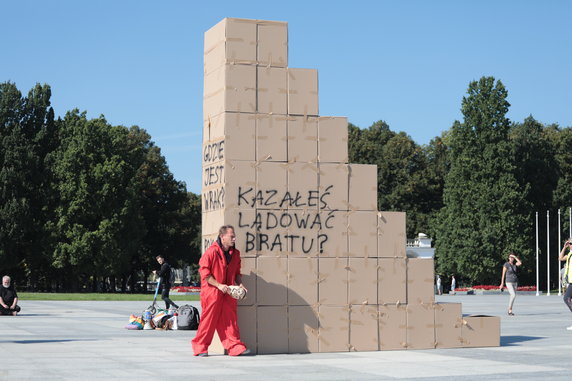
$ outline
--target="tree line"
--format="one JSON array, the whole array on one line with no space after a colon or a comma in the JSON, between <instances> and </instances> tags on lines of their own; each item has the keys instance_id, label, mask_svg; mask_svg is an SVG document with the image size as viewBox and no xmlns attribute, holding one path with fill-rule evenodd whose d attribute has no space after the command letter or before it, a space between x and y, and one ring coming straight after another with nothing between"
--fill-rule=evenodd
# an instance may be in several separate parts
<instances>
[{"instance_id":1,"label":"tree line","mask_svg":"<svg viewBox=\"0 0 572 381\"><path fill-rule=\"evenodd\" d=\"M562 128L555 124L545 125L529 116L522 122L509 121L507 115L510 105L507 100L508 92L500 80L490 77L484 77L470 83L466 94L461 101L462 121L454 121L451 127L425 145L417 145L407 134L393 132L385 122L380 121L365 129L349 125L349 162L378 164L378 210L407 211L407 237L413 237L420 232L428 233L435 241L436 272L449 277L453 275L467 284L500 284L501 267L510 252L516 253L524 262L520 279L524 284L535 285L535 211L544 217L546 210L565 208L563 228L568 229L568 207L572 206L572 149L572 131L570 127ZM541 219L540 242L541 251L540 264L543 283L546 265L546 221ZM557 285L557 259L559 242L552 249L552 287ZM557 242L556 212L552 214L550 242Z\"/></svg>"},{"instance_id":2,"label":"tree line","mask_svg":"<svg viewBox=\"0 0 572 381\"><path fill-rule=\"evenodd\" d=\"M154 257L163 253L176 268L196 263L200 255L201 197L188 191L184 183L175 179L160 151L146 131L138 126L112 126L103 117L88 119L85 112L73 110L56 119L50 103L51 91L48 85L37 85L24 97L13 82L0 83L0 270L19 280L19 286L33 290L60 291L141 290L143 281L155 266ZM500 267L512 250L524 261L522 282L533 285L535 256L534 212L572 206L572 189L569 185L572 172L572 129L554 124L546 125L529 116L522 123L508 120L508 92L502 82L490 76L470 83L461 103L462 118L425 145L416 144L405 132L394 132L383 120L363 129L349 123L349 158L352 163L376 164L378 168L378 210L407 211L407 236L411 238L421 231L434 238L436 250L436 271L444 276L453 275L469 284L494 284L500 281ZM556 242L557 231L553 223L550 240ZM541 248L547 237L541 236Z\"/></svg>"},{"instance_id":3,"label":"tree line","mask_svg":"<svg viewBox=\"0 0 572 381\"><path fill-rule=\"evenodd\" d=\"M0 83L0 269L19 280L19 286L32 290L63 291L139 290L143 288L142 282L153 267L155 255L164 254L174 265L197 262L200 242L200 197L186 191L185 184L174 179L160 150L146 131L138 127L111 126L103 117L88 119L85 112L73 110L57 120L50 104L51 92L49 85L37 85L24 97L12 82Z\"/></svg>"}]
</instances>

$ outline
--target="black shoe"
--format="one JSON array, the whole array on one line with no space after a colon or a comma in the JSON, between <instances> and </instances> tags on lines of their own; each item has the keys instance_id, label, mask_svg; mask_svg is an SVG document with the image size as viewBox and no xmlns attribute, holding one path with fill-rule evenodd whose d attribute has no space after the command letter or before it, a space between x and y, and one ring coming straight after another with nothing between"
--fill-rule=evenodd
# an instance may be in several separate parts
<instances>
[{"instance_id":1,"label":"black shoe","mask_svg":"<svg viewBox=\"0 0 572 381\"><path fill-rule=\"evenodd\" d=\"M245 349L245 351L244 351L237 356L250 356L254 355L249 349Z\"/></svg>"},{"instance_id":2,"label":"black shoe","mask_svg":"<svg viewBox=\"0 0 572 381\"><path fill-rule=\"evenodd\" d=\"M204 352L205 353L200 353L196 356L199 357L208 357L208 353Z\"/></svg>"}]
</instances>

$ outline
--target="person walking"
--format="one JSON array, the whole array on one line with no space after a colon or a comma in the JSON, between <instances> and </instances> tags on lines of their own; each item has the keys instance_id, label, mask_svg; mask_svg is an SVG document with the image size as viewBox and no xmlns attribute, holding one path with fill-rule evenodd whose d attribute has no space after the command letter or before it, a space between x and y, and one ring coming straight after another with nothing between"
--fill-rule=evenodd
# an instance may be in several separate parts
<instances>
[{"instance_id":1,"label":"person walking","mask_svg":"<svg viewBox=\"0 0 572 381\"><path fill-rule=\"evenodd\" d=\"M440 275L437 275L436 286L436 291L438 295L442 295L443 288L442 287L442 283Z\"/></svg>"},{"instance_id":2,"label":"person walking","mask_svg":"<svg viewBox=\"0 0 572 381\"><path fill-rule=\"evenodd\" d=\"M508 307L508 316L514 316L513 310L513 306L516 295L516 291L518 284L518 268L523 264L520 260L515 254L511 253L508 258L508 260L503 266L502 272L501 281L499 288L502 292L505 283L510 295Z\"/></svg>"},{"instance_id":3,"label":"person walking","mask_svg":"<svg viewBox=\"0 0 572 381\"><path fill-rule=\"evenodd\" d=\"M160 271L153 270L154 274L160 277L161 281L160 287L162 287L161 295L162 299L165 303L166 308L168 311L171 305L175 308L179 309L179 306L172 301L169 296L170 289L172 285L171 282L171 274L172 270L171 266L167 263L162 255L158 255L156 258L157 262L161 265Z\"/></svg>"},{"instance_id":4,"label":"person walking","mask_svg":"<svg viewBox=\"0 0 572 381\"><path fill-rule=\"evenodd\" d=\"M564 302L572 313L572 286L570 286L572 279L571 259L572 257L572 237L565 242L565 243L559 255L559 261L566 261L564 268L564 283L568 284L563 298ZM568 330L572 330L572 326L565 328Z\"/></svg>"},{"instance_id":5,"label":"person walking","mask_svg":"<svg viewBox=\"0 0 572 381\"><path fill-rule=\"evenodd\" d=\"M451 294L455 295L456 284L456 280L454 274L451 278Z\"/></svg>"},{"instance_id":6,"label":"person walking","mask_svg":"<svg viewBox=\"0 0 572 381\"><path fill-rule=\"evenodd\" d=\"M192 341L194 355L202 357L208 356L208 348L212 341L215 329L223 346L230 356L236 356L251 355L250 351L240 339L237 315L237 300L230 295L230 285L237 285L245 289L240 272L241 266L240 252L235 247L235 234L233 226L225 225L220 228L218 238L205 252L199 261L199 271L201 278L201 287L200 298L202 313L196 336Z\"/></svg>"}]
</instances>

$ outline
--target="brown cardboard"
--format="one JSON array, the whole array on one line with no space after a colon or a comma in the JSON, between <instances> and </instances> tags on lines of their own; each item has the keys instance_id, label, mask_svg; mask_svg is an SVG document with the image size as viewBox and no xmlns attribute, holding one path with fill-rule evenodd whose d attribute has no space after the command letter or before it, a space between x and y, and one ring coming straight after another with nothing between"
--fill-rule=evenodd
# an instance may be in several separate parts
<instances>
[{"instance_id":1,"label":"brown cardboard","mask_svg":"<svg viewBox=\"0 0 572 381\"><path fill-rule=\"evenodd\" d=\"M319 218L319 214L315 212L310 212L306 210L289 210L288 212L294 222L293 225L297 225L302 223L307 224L308 228L301 229L294 227L288 229L288 235L287 239L289 256L294 257L318 257L319 255L320 243L325 239L319 236L317 229L311 229L310 227L316 224Z\"/></svg>"},{"instance_id":2,"label":"brown cardboard","mask_svg":"<svg viewBox=\"0 0 572 381\"><path fill-rule=\"evenodd\" d=\"M401 258L378 258L378 304L393 304L397 303L404 304L408 303L406 289L406 260Z\"/></svg>"},{"instance_id":3,"label":"brown cardboard","mask_svg":"<svg viewBox=\"0 0 572 381\"><path fill-rule=\"evenodd\" d=\"M409 304L434 303L434 260L431 258L407 258L407 300Z\"/></svg>"},{"instance_id":4,"label":"brown cardboard","mask_svg":"<svg viewBox=\"0 0 572 381\"><path fill-rule=\"evenodd\" d=\"M377 283L378 277L377 258L355 258L349 257L349 304L371 304L376 305L378 302L378 281Z\"/></svg>"},{"instance_id":5,"label":"brown cardboard","mask_svg":"<svg viewBox=\"0 0 572 381\"><path fill-rule=\"evenodd\" d=\"M287 353L288 349L288 310L287 306L258 306L257 312L258 324L258 354L266 354Z\"/></svg>"},{"instance_id":6,"label":"brown cardboard","mask_svg":"<svg viewBox=\"0 0 572 381\"><path fill-rule=\"evenodd\" d=\"M223 113L208 119L204 122L203 143L203 165L217 162L225 159L232 160L255 160L255 119L250 115L239 113Z\"/></svg>"},{"instance_id":7,"label":"brown cardboard","mask_svg":"<svg viewBox=\"0 0 572 381\"><path fill-rule=\"evenodd\" d=\"M256 109L256 67L244 65L226 65L221 66L205 76L204 87L203 119L207 120L223 112L233 112L254 113Z\"/></svg>"},{"instance_id":8,"label":"brown cardboard","mask_svg":"<svg viewBox=\"0 0 572 381\"><path fill-rule=\"evenodd\" d=\"M258 64L267 66L288 67L288 36L287 23L277 22L271 22L259 21L258 30Z\"/></svg>"},{"instance_id":9,"label":"brown cardboard","mask_svg":"<svg viewBox=\"0 0 572 381\"><path fill-rule=\"evenodd\" d=\"M350 315L350 351L370 351L379 350L378 325L378 306L376 305L371 306L367 305L352 305Z\"/></svg>"},{"instance_id":10,"label":"brown cardboard","mask_svg":"<svg viewBox=\"0 0 572 381\"><path fill-rule=\"evenodd\" d=\"M320 204L320 209L327 210L348 210L348 194L349 177L347 164L341 164L323 163L319 162L319 174Z\"/></svg>"},{"instance_id":11,"label":"brown cardboard","mask_svg":"<svg viewBox=\"0 0 572 381\"><path fill-rule=\"evenodd\" d=\"M292 306L315 305L318 301L318 262L317 258L296 258L288 257L288 305Z\"/></svg>"},{"instance_id":12,"label":"brown cardboard","mask_svg":"<svg viewBox=\"0 0 572 381\"><path fill-rule=\"evenodd\" d=\"M288 353L314 353L319 351L318 336L319 327L318 312L314 307L308 306L288 306L288 322L289 342Z\"/></svg>"},{"instance_id":13,"label":"brown cardboard","mask_svg":"<svg viewBox=\"0 0 572 381\"><path fill-rule=\"evenodd\" d=\"M257 92L257 111L260 113L265 113L285 115L287 114L287 69L274 67L258 67L257 70L258 75Z\"/></svg>"},{"instance_id":14,"label":"brown cardboard","mask_svg":"<svg viewBox=\"0 0 572 381\"><path fill-rule=\"evenodd\" d=\"M256 304L257 296L256 289L257 279L257 275L256 258L241 257L241 272L242 282L247 290L247 293L244 299L238 300L239 306L250 306Z\"/></svg>"},{"instance_id":15,"label":"brown cardboard","mask_svg":"<svg viewBox=\"0 0 572 381\"><path fill-rule=\"evenodd\" d=\"M305 209L317 212L319 205L318 176L318 169L317 165L310 163L295 162L288 165L288 191L292 199L297 201L290 202L288 207L294 209Z\"/></svg>"},{"instance_id":16,"label":"brown cardboard","mask_svg":"<svg viewBox=\"0 0 572 381\"><path fill-rule=\"evenodd\" d=\"M349 342L349 310L348 306L329 306L319 305L319 318L320 322L319 335L319 352L346 352L350 349Z\"/></svg>"},{"instance_id":17,"label":"brown cardboard","mask_svg":"<svg viewBox=\"0 0 572 381\"><path fill-rule=\"evenodd\" d=\"M262 196L265 202L259 201L256 202L256 207L263 209L278 209L280 204L276 204L280 201L287 190L287 169L288 165L286 163L270 162L261 162L257 167L256 173L257 185L257 192L263 192ZM275 196L271 198L272 194Z\"/></svg>"},{"instance_id":18,"label":"brown cardboard","mask_svg":"<svg viewBox=\"0 0 572 381\"><path fill-rule=\"evenodd\" d=\"M353 257L377 257L377 212L369 211L357 211L348 213L349 256Z\"/></svg>"},{"instance_id":19,"label":"brown cardboard","mask_svg":"<svg viewBox=\"0 0 572 381\"><path fill-rule=\"evenodd\" d=\"M257 114L256 119L256 160L261 161L270 161L287 162L287 126L286 117L267 114Z\"/></svg>"},{"instance_id":20,"label":"brown cardboard","mask_svg":"<svg viewBox=\"0 0 572 381\"><path fill-rule=\"evenodd\" d=\"M260 305L287 305L287 258L269 257L257 257L257 304Z\"/></svg>"},{"instance_id":21,"label":"brown cardboard","mask_svg":"<svg viewBox=\"0 0 572 381\"><path fill-rule=\"evenodd\" d=\"M407 348L406 335L406 328L407 314L405 305L379 305L379 336L380 350L398 350Z\"/></svg>"},{"instance_id":22,"label":"brown cardboard","mask_svg":"<svg viewBox=\"0 0 572 381\"><path fill-rule=\"evenodd\" d=\"M350 210L360 210L377 211L377 165L355 164L349 164L349 205Z\"/></svg>"},{"instance_id":23,"label":"brown cardboard","mask_svg":"<svg viewBox=\"0 0 572 381\"><path fill-rule=\"evenodd\" d=\"M288 235L288 229L281 226L291 219L287 210L269 209L257 209L255 225L259 227L256 232L255 245L255 249L258 255L263 256L271 256L275 257L282 256L287 256L290 251L289 245L290 241Z\"/></svg>"},{"instance_id":24,"label":"brown cardboard","mask_svg":"<svg viewBox=\"0 0 572 381\"><path fill-rule=\"evenodd\" d=\"M240 332L240 338L241 340L251 352L256 353L257 351L257 306L249 306L239 305L237 309L238 320L238 324Z\"/></svg>"},{"instance_id":25,"label":"brown cardboard","mask_svg":"<svg viewBox=\"0 0 572 381\"><path fill-rule=\"evenodd\" d=\"M251 209L253 205L247 201L251 200L254 196L256 174L253 162L245 161L227 161L217 163L203 167L203 211L224 208L230 208Z\"/></svg>"},{"instance_id":26,"label":"brown cardboard","mask_svg":"<svg viewBox=\"0 0 572 381\"><path fill-rule=\"evenodd\" d=\"M211 235L218 235L219 228L224 224L224 209L208 212L202 212L202 225L201 223L202 231L202 236Z\"/></svg>"},{"instance_id":27,"label":"brown cardboard","mask_svg":"<svg viewBox=\"0 0 572 381\"><path fill-rule=\"evenodd\" d=\"M218 235L216 234L210 234L208 235L202 235L201 240L201 253L204 253L212 244L217 239Z\"/></svg>"},{"instance_id":28,"label":"brown cardboard","mask_svg":"<svg viewBox=\"0 0 572 381\"><path fill-rule=\"evenodd\" d=\"M496 316L476 315L471 315L462 317L463 323L461 330L462 335L463 347L477 347L500 346L500 317Z\"/></svg>"},{"instance_id":29,"label":"brown cardboard","mask_svg":"<svg viewBox=\"0 0 572 381\"><path fill-rule=\"evenodd\" d=\"M312 69L288 68L288 115L301 115L318 116L318 70Z\"/></svg>"},{"instance_id":30,"label":"brown cardboard","mask_svg":"<svg viewBox=\"0 0 572 381\"><path fill-rule=\"evenodd\" d=\"M319 232L318 238L320 243L320 257L348 257L348 219L347 212L339 211L330 211L328 212L320 212L320 219L322 223L322 228Z\"/></svg>"},{"instance_id":31,"label":"brown cardboard","mask_svg":"<svg viewBox=\"0 0 572 381\"><path fill-rule=\"evenodd\" d=\"M463 346L462 339L462 305L459 303L437 303L434 305L435 319L435 330L436 348L457 348Z\"/></svg>"},{"instance_id":32,"label":"brown cardboard","mask_svg":"<svg viewBox=\"0 0 572 381\"><path fill-rule=\"evenodd\" d=\"M318 266L319 272L318 297L319 303L323 305L344 305L348 304L348 262L347 258L319 258Z\"/></svg>"},{"instance_id":33,"label":"brown cardboard","mask_svg":"<svg viewBox=\"0 0 572 381\"><path fill-rule=\"evenodd\" d=\"M387 212L383 211L378 213L378 257L406 257L406 215L402 212Z\"/></svg>"},{"instance_id":34,"label":"brown cardboard","mask_svg":"<svg viewBox=\"0 0 572 381\"><path fill-rule=\"evenodd\" d=\"M225 18L220 22L205 33L204 54L204 70L206 75L226 63L245 63L252 64L256 62L256 50L257 28L256 21L252 20Z\"/></svg>"},{"instance_id":35,"label":"brown cardboard","mask_svg":"<svg viewBox=\"0 0 572 381\"><path fill-rule=\"evenodd\" d=\"M409 304L407 306L407 349L426 349L435 348L435 327L433 306L430 304L419 304L415 305Z\"/></svg>"},{"instance_id":36,"label":"brown cardboard","mask_svg":"<svg viewBox=\"0 0 572 381\"><path fill-rule=\"evenodd\" d=\"M318 156L318 139L317 135L318 127L318 118L303 116L290 116L288 119L288 160L291 162L295 161L304 162L317 162Z\"/></svg>"},{"instance_id":37,"label":"brown cardboard","mask_svg":"<svg viewBox=\"0 0 572 381\"><path fill-rule=\"evenodd\" d=\"M211 343L208 348L208 353L215 354L222 354L220 355L226 354L226 351L223 346L219 336L217 332L215 330Z\"/></svg>"},{"instance_id":38,"label":"brown cardboard","mask_svg":"<svg viewBox=\"0 0 572 381\"><path fill-rule=\"evenodd\" d=\"M348 122L346 117L329 117L319 117L318 122L318 149L319 161L324 163L328 162L335 163L348 163Z\"/></svg>"},{"instance_id":39,"label":"brown cardboard","mask_svg":"<svg viewBox=\"0 0 572 381\"><path fill-rule=\"evenodd\" d=\"M225 216L224 225L231 225L234 227L236 239L235 246L241 253L241 257L255 257L256 255L255 246L253 242L255 238L256 229L251 227L251 223L255 218L255 209L231 209L225 211Z\"/></svg>"}]
</instances>

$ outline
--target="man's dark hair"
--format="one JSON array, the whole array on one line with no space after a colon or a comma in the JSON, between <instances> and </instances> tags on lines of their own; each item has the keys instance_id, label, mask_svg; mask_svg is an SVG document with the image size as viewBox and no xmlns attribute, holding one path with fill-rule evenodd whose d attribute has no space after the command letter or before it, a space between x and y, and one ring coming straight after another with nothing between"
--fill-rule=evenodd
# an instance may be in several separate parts
<instances>
[{"instance_id":1,"label":"man's dark hair","mask_svg":"<svg viewBox=\"0 0 572 381\"><path fill-rule=\"evenodd\" d=\"M165 257L164 256L160 254L161 255L157 255L156 258L157 259L161 258L165 259Z\"/></svg>"},{"instance_id":2,"label":"man's dark hair","mask_svg":"<svg viewBox=\"0 0 572 381\"><path fill-rule=\"evenodd\" d=\"M219 232L219 236L221 236L227 233L228 230L231 229L234 231L235 230L233 226L231 225L224 225L220 227Z\"/></svg>"}]
</instances>

